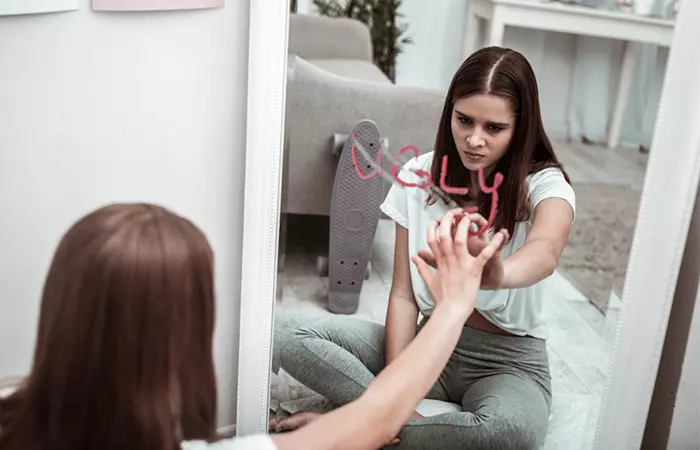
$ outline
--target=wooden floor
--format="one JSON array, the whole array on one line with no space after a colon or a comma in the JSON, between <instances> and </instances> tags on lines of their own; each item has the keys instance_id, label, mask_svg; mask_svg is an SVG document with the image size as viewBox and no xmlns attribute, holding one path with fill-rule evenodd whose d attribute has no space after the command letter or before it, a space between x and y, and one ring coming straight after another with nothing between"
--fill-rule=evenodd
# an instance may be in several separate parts
<instances>
[{"instance_id":1,"label":"wooden floor","mask_svg":"<svg viewBox=\"0 0 700 450\"><path fill-rule=\"evenodd\" d=\"M577 450L591 449L605 386L622 302L613 294L608 312L604 316L562 276L556 273L547 281L551 289L546 306L550 327L548 345L553 387L553 412L545 449ZM557 147L559 155L573 181L626 184L641 190L647 158L635 150L622 149L613 151L604 148L560 143ZM316 256L314 252L295 244L290 236L285 257L284 269L279 278L280 294L277 307L326 311L327 279L318 276L316 270ZM371 258L372 266L371 278L364 283L357 316L383 324L391 281L394 234L394 223L383 219L378 226Z\"/></svg>"}]
</instances>

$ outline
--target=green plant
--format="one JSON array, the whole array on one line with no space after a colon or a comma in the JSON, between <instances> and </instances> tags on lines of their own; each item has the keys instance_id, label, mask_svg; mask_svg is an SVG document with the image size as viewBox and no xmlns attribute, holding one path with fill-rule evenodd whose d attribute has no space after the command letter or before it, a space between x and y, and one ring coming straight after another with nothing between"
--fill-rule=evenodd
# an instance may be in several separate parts
<instances>
[{"instance_id":1,"label":"green plant","mask_svg":"<svg viewBox=\"0 0 700 450\"><path fill-rule=\"evenodd\" d=\"M403 0L342 0L343 4L338 0L313 0L313 4L321 15L332 17L346 17L355 19L364 23L369 27L373 46L373 59L375 64L395 83L396 62L398 55L402 53L404 45L413 43L412 39L406 35L408 27L405 23L397 23L397 19L404 17L398 10Z\"/></svg>"}]
</instances>

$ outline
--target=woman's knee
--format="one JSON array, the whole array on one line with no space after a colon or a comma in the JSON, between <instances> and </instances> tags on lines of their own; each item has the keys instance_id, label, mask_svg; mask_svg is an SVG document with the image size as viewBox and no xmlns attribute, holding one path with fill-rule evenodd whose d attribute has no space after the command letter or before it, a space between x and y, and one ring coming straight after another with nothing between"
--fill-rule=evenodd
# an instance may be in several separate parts
<instances>
[{"instance_id":1,"label":"woman's knee","mask_svg":"<svg viewBox=\"0 0 700 450\"><path fill-rule=\"evenodd\" d=\"M518 450L539 450L542 446L546 433L547 428L546 424L537 423L525 420L517 420L512 418L498 417L494 417L487 428L492 428L488 434L491 446L485 447L489 449Z\"/></svg>"},{"instance_id":2,"label":"woman's knee","mask_svg":"<svg viewBox=\"0 0 700 450\"><path fill-rule=\"evenodd\" d=\"M273 372L277 373L280 366L284 368L284 362L305 351L305 340L310 339L318 339L332 341L343 339L343 334L349 330L338 322L338 317L318 313L302 311L282 311L275 315L275 320L273 344L273 359L272 366Z\"/></svg>"},{"instance_id":3,"label":"woman's knee","mask_svg":"<svg viewBox=\"0 0 700 450\"><path fill-rule=\"evenodd\" d=\"M341 334L345 331L345 327L338 323L338 318L334 316L324 315L318 313L314 313L291 311L284 311L275 317L274 344L283 347L300 341L306 338L318 338L326 340L331 340L337 335Z\"/></svg>"},{"instance_id":4,"label":"woman's knee","mask_svg":"<svg viewBox=\"0 0 700 450\"><path fill-rule=\"evenodd\" d=\"M309 324L320 321L320 317L315 314L309 314L308 312L296 311L280 310L275 313L274 324L274 344L283 343L291 339L296 334L299 329L307 327Z\"/></svg>"},{"instance_id":5,"label":"woman's knee","mask_svg":"<svg viewBox=\"0 0 700 450\"><path fill-rule=\"evenodd\" d=\"M484 419L478 426L464 427L460 429L458 439L463 447L477 450L537 450L541 449L546 431L536 427L529 426L524 422L517 421L503 417L496 416Z\"/></svg>"},{"instance_id":6,"label":"woman's knee","mask_svg":"<svg viewBox=\"0 0 700 450\"><path fill-rule=\"evenodd\" d=\"M290 351L289 346L299 342L299 333L307 329L310 324L319 321L319 316L305 312L295 311L280 310L275 313L273 336L272 361L272 369L273 373L277 374L281 364L281 355Z\"/></svg>"},{"instance_id":7,"label":"woman's knee","mask_svg":"<svg viewBox=\"0 0 700 450\"><path fill-rule=\"evenodd\" d=\"M549 421L548 409L543 398L534 396L516 398L500 397L495 408L481 408L489 414L485 419L481 428L481 433L492 445L483 448L496 449L529 450L540 449L546 436Z\"/></svg>"},{"instance_id":8,"label":"woman's knee","mask_svg":"<svg viewBox=\"0 0 700 450\"><path fill-rule=\"evenodd\" d=\"M532 417L513 417L506 414L493 413L483 411L472 413L447 413L436 416L417 419L409 419L399 436L406 449L443 448L467 448L475 450L540 450L546 435L547 426L539 421L534 421Z\"/></svg>"},{"instance_id":9,"label":"woman's knee","mask_svg":"<svg viewBox=\"0 0 700 450\"><path fill-rule=\"evenodd\" d=\"M549 408L544 396L537 385L529 380L524 380L519 377L504 374L496 377L491 377L476 383L463 396L463 407L468 411L473 411L473 422L480 424L478 433L481 439L479 445L488 445L480 448L488 448L519 449L527 450L540 448L546 435L549 421ZM492 443L490 448L488 442Z\"/></svg>"},{"instance_id":10,"label":"woman's knee","mask_svg":"<svg viewBox=\"0 0 700 450\"><path fill-rule=\"evenodd\" d=\"M320 347L328 349L323 343L331 343L355 356L367 367L374 372L378 372L384 365L383 353L384 345L384 329L381 325L352 317L324 315L305 315L297 313L284 313L275 327L275 339L273 353L273 370L276 374L280 366L286 370L285 365L294 364L300 356L308 355L309 348L315 348L318 352Z\"/></svg>"}]
</instances>

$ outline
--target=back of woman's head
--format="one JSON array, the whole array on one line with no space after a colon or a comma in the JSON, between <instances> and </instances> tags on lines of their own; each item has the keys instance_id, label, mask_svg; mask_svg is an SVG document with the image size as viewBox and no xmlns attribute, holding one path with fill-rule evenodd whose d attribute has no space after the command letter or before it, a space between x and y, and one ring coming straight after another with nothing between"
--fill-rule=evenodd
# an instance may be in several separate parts
<instances>
[{"instance_id":1,"label":"back of woman's head","mask_svg":"<svg viewBox=\"0 0 700 450\"><path fill-rule=\"evenodd\" d=\"M22 387L0 405L3 429L0 444L2 450L107 450L126 449L170 450L177 448L181 439L213 439L215 434L216 394L212 349L214 318L213 254L205 236L189 221L163 208L146 204L118 204L101 208L87 215L71 227L62 239L52 261L44 287L32 372Z\"/></svg>"},{"instance_id":2,"label":"back of woman's head","mask_svg":"<svg viewBox=\"0 0 700 450\"><path fill-rule=\"evenodd\" d=\"M494 174L499 172L504 175L504 181L499 189L499 207L493 229L507 228L512 234L517 221L525 219L528 213L525 180L528 175L548 167L557 167L563 169L545 132L540 109L538 88L535 73L526 58L520 53L511 49L499 47L487 47L476 51L465 60L455 74L448 91L437 135L431 174L433 180L439 180L443 155L448 155L447 186L465 186L465 168L460 162L451 129L451 121L455 101L475 95L492 95L506 100L510 106L515 120L515 127L507 153L497 162L486 183L492 186ZM481 214L489 215L491 196L482 194L478 202Z\"/></svg>"}]
</instances>

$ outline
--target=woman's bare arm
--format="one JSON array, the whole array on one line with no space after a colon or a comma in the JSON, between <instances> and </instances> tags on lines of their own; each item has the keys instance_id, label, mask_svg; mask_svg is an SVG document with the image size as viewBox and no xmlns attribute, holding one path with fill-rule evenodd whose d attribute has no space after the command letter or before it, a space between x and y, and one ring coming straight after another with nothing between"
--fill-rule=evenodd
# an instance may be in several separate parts
<instances>
[{"instance_id":1,"label":"woman's bare arm","mask_svg":"<svg viewBox=\"0 0 700 450\"><path fill-rule=\"evenodd\" d=\"M414 296L410 274L410 266L408 246L408 230L396 223L396 232L392 284L389 297L386 319L385 356L387 365L397 357L409 344L415 338L418 316L418 308Z\"/></svg>"},{"instance_id":2,"label":"woman's bare arm","mask_svg":"<svg viewBox=\"0 0 700 450\"><path fill-rule=\"evenodd\" d=\"M527 287L535 284L551 275L557 267L561 254L569 236L573 219L573 210L567 201L559 198L549 198L539 203L534 212L533 226L527 236L525 244L511 256L503 260L504 279L503 288L508 289Z\"/></svg>"}]
</instances>

